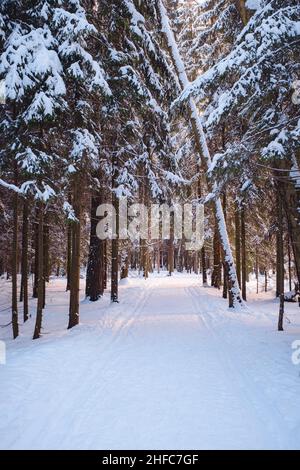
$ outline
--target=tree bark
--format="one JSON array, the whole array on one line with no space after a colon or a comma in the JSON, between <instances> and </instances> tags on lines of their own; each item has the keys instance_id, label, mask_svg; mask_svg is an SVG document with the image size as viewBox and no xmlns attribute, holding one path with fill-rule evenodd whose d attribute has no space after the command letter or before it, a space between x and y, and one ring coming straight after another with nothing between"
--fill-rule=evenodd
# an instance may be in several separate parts
<instances>
[{"instance_id":1,"label":"tree bark","mask_svg":"<svg viewBox=\"0 0 300 470\"><path fill-rule=\"evenodd\" d=\"M213 246L213 260L214 266L213 264L212 279L212 286L218 289L220 289L221 281L221 266L220 249L220 245L219 234L217 229L216 227L214 231Z\"/></svg>"},{"instance_id":2,"label":"tree bark","mask_svg":"<svg viewBox=\"0 0 300 470\"><path fill-rule=\"evenodd\" d=\"M278 224L276 236L277 253L276 262L276 297L280 297L281 294L284 294L284 257L283 234L283 214L282 203L280 195L278 193L277 200Z\"/></svg>"},{"instance_id":3,"label":"tree bark","mask_svg":"<svg viewBox=\"0 0 300 470\"><path fill-rule=\"evenodd\" d=\"M284 294L280 294L279 298L280 298L279 316L278 321L278 331L282 331L284 330L283 328L284 310Z\"/></svg>"},{"instance_id":4,"label":"tree bark","mask_svg":"<svg viewBox=\"0 0 300 470\"><path fill-rule=\"evenodd\" d=\"M287 234L287 238L288 254L288 267L289 285L289 290L292 291L292 271L291 260L291 252L290 239L289 234Z\"/></svg>"},{"instance_id":5,"label":"tree bark","mask_svg":"<svg viewBox=\"0 0 300 470\"><path fill-rule=\"evenodd\" d=\"M39 258L38 247L38 216L37 211L35 211L34 232L34 271L33 292L33 298L37 298L38 296L38 262Z\"/></svg>"},{"instance_id":6,"label":"tree bark","mask_svg":"<svg viewBox=\"0 0 300 470\"><path fill-rule=\"evenodd\" d=\"M37 229L38 237L38 283L37 292L38 296L37 301L37 308L35 328L34 330L33 339L37 339L40 337L42 325L42 316L44 300L44 238L44 210L43 203L39 201L38 218L38 231Z\"/></svg>"},{"instance_id":7,"label":"tree bark","mask_svg":"<svg viewBox=\"0 0 300 470\"><path fill-rule=\"evenodd\" d=\"M206 257L206 252L204 244L201 250L201 258L202 276L202 282L203 286L207 286L208 282L207 281L207 274Z\"/></svg>"},{"instance_id":8,"label":"tree bark","mask_svg":"<svg viewBox=\"0 0 300 470\"><path fill-rule=\"evenodd\" d=\"M121 272L120 278L123 279L128 278L129 270L129 255L127 251L125 258L122 263Z\"/></svg>"},{"instance_id":9,"label":"tree bark","mask_svg":"<svg viewBox=\"0 0 300 470\"><path fill-rule=\"evenodd\" d=\"M235 247L236 261L236 265L237 277L240 288L241 286L241 229L240 210L237 203L236 205L235 203Z\"/></svg>"},{"instance_id":10,"label":"tree bark","mask_svg":"<svg viewBox=\"0 0 300 470\"><path fill-rule=\"evenodd\" d=\"M24 324L28 320L29 316L28 295L28 232L29 228L28 219L28 202L25 198L23 205L23 214L22 237L22 280L23 294L22 298L23 304L23 318Z\"/></svg>"},{"instance_id":11,"label":"tree bark","mask_svg":"<svg viewBox=\"0 0 300 470\"><path fill-rule=\"evenodd\" d=\"M241 235L242 267L242 299L246 301L247 294L246 290L247 282L247 266L246 245L246 234L245 213L245 209L243 205L241 208Z\"/></svg>"},{"instance_id":12,"label":"tree bark","mask_svg":"<svg viewBox=\"0 0 300 470\"><path fill-rule=\"evenodd\" d=\"M168 271L170 277L173 274L174 270L174 217L172 213L170 219L170 238L168 241Z\"/></svg>"},{"instance_id":13,"label":"tree bark","mask_svg":"<svg viewBox=\"0 0 300 470\"><path fill-rule=\"evenodd\" d=\"M43 267L44 271L43 282L43 308L45 308L46 302L46 282L49 282L49 225L45 223L47 221L44 221L43 242L44 256Z\"/></svg>"},{"instance_id":14,"label":"tree bark","mask_svg":"<svg viewBox=\"0 0 300 470\"><path fill-rule=\"evenodd\" d=\"M103 274L103 292L107 287L107 277L108 273L107 256L107 240L103 240L102 243L103 262L104 269Z\"/></svg>"},{"instance_id":15,"label":"tree bark","mask_svg":"<svg viewBox=\"0 0 300 470\"><path fill-rule=\"evenodd\" d=\"M67 274L67 282L66 291L70 291L70 287L71 281L70 283L71 275L71 271L72 251L72 227L70 223L68 221L67 230L67 264L66 268Z\"/></svg>"},{"instance_id":16,"label":"tree bark","mask_svg":"<svg viewBox=\"0 0 300 470\"><path fill-rule=\"evenodd\" d=\"M119 201L117 196L114 190L117 186L118 170L118 161L116 157L113 162L112 187L113 191L112 194L112 204L115 209L116 219L115 236L112 240L111 266L111 302L118 302L118 295L119 257Z\"/></svg>"},{"instance_id":17,"label":"tree bark","mask_svg":"<svg viewBox=\"0 0 300 470\"><path fill-rule=\"evenodd\" d=\"M76 219L71 225L72 229L72 255L71 260L70 283L70 294L69 317L68 329L69 329L79 324L79 304L80 282L80 252L81 230L81 195L79 175L75 175L73 183L73 207Z\"/></svg>"},{"instance_id":18,"label":"tree bark","mask_svg":"<svg viewBox=\"0 0 300 470\"><path fill-rule=\"evenodd\" d=\"M97 301L103 294L103 258L102 249L103 245L96 232L97 226L97 222L96 214L98 206L101 204L102 200L101 196L97 193L98 194L92 194L91 201L91 211L90 242L88 260L87 266L86 285L86 297L91 301Z\"/></svg>"},{"instance_id":19,"label":"tree bark","mask_svg":"<svg viewBox=\"0 0 300 470\"><path fill-rule=\"evenodd\" d=\"M14 340L19 334L18 315L18 304L17 283L18 261L18 213L19 197L16 192L13 196L13 233L11 261L12 271L12 324L13 336Z\"/></svg>"}]
</instances>

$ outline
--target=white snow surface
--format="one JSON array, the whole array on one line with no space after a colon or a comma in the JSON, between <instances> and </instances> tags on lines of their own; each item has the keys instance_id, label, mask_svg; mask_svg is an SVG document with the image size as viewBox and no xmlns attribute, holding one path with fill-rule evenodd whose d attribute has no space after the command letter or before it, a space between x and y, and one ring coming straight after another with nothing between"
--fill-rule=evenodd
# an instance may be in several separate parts
<instances>
[{"instance_id":1,"label":"white snow surface","mask_svg":"<svg viewBox=\"0 0 300 470\"><path fill-rule=\"evenodd\" d=\"M300 366L292 365L292 341L300 338L300 310L297 304L286 304L287 318L284 332L276 332L278 307L272 291L255 295L255 281L249 284L250 292L247 311L234 312L227 309L227 303L214 288L201 286L201 276L177 273L171 277L162 272L145 280L133 273L127 281L120 284L120 303L111 305L108 292L100 301L93 303L84 300L84 280L82 280L80 326L67 331L68 294L65 290L65 279L54 278L49 282L42 339L31 341L35 315L24 325L20 324L21 336L15 341L11 339L11 327L0 328L0 337L7 344L7 364L0 366L0 449L7 449L300 449ZM10 282L2 279L0 283L0 324L10 322ZM31 299L31 310L33 314L35 301Z\"/></svg>"}]
</instances>

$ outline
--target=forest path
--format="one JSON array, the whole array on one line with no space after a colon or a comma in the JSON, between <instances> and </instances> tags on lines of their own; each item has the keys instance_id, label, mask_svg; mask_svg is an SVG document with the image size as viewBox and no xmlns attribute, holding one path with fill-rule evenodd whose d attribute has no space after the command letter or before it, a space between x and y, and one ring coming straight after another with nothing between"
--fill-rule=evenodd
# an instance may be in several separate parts
<instances>
[{"instance_id":1,"label":"forest path","mask_svg":"<svg viewBox=\"0 0 300 470\"><path fill-rule=\"evenodd\" d=\"M228 313L226 301L215 297L215 290L198 286L199 278L177 275L170 277L163 275L145 280L131 278L127 285L121 286L121 303L107 306L97 320L87 317L92 307L94 312L99 304L83 303L81 317L84 324L70 332L25 345L21 343L18 353L13 349L7 365L2 370L0 398L0 448L74 449L153 449L250 448L257 449L297 447L299 429L289 425L262 380L269 372L252 367L249 357L259 357L265 368L273 361L258 328L248 334L252 318L250 313ZM282 379L283 362L278 372Z\"/></svg>"}]
</instances>

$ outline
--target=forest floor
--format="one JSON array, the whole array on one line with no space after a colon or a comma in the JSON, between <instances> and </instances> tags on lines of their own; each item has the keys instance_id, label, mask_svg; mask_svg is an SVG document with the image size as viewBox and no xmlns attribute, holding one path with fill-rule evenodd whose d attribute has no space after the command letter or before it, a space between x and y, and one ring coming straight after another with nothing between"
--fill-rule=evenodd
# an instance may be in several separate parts
<instances>
[{"instance_id":1,"label":"forest floor","mask_svg":"<svg viewBox=\"0 0 300 470\"><path fill-rule=\"evenodd\" d=\"M165 272L152 276L146 281L134 274L120 286L120 303L110 305L108 294L96 304L81 300L81 325L67 332L68 294L64 292L65 279L52 279L49 285L47 303L44 315L43 338L31 341L35 315L21 329L21 336L13 342L10 327L0 329L0 338L7 343L7 365L0 365L0 449L7 449L281 449L300 448L300 366L292 363L292 342L300 337L300 310L297 304L286 304L287 318L284 332L277 332L278 305L273 292L256 294L250 292L247 311L237 312L229 311L227 303L214 288L200 286L200 276L179 273L169 278ZM0 279L0 324L9 322L9 282Z\"/></svg>"}]
</instances>

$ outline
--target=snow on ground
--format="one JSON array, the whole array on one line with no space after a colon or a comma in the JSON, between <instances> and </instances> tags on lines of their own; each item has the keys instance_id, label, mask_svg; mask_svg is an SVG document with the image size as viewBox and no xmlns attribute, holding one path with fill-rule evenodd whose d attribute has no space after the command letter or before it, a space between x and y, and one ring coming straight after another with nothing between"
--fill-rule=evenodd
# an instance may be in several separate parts
<instances>
[{"instance_id":1,"label":"snow on ground","mask_svg":"<svg viewBox=\"0 0 300 470\"><path fill-rule=\"evenodd\" d=\"M70 331L66 331L68 294L64 293L65 279L54 279L50 282L44 320L44 337L32 342L34 316L21 329L21 335L16 341L10 340L11 328L0 328L0 338L5 340L7 345L7 364L0 367L0 449L246 449L300 449L300 366L293 365L291 343L300 337L300 310L297 304L286 304L288 320L282 333L276 332L278 305L271 292L255 295L252 283L249 305L247 312L233 312L228 310L226 302L214 288L200 286L200 275L179 274L169 277L164 273L152 276L146 281L133 274L129 280L120 286L120 304L110 305L108 296L96 303L81 301L81 324ZM0 324L10 321L9 302L9 282L0 280Z\"/></svg>"}]
</instances>

